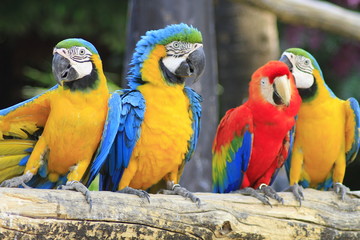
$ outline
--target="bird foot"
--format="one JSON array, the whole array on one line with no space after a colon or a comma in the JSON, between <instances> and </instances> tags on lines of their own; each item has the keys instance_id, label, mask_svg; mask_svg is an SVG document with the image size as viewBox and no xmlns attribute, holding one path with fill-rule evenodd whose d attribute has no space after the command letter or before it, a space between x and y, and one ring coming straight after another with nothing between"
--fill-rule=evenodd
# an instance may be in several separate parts
<instances>
[{"instance_id":1,"label":"bird foot","mask_svg":"<svg viewBox=\"0 0 360 240\"><path fill-rule=\"evenodd\" d=\"M24 187L25 188L32 188L25 184L30 181L34 175L34 174L28 172L20 176L16 177L3 181L0 185L0 187L9 187L7 188L15 187L19 187L20 185Z\"/></svg>"},{"instance_id":2,"label":"bird foot","mask_svg":"<svg viewBox=\"0 0 360 240\"><path fill-rule=\"evenodd\" d=\"M199 208L201 204L201 200L197 197L191 192L185 188L180 186L179 184L175 184L172 182L168 182L167 184L167 188L169 189L164 190L164 189L159 191L159 193L165 194L168 195L178 195L182 196L187 199L188 197L192 202L196 203L196 204Z\"/></svg>"},{"instance_id":3,"label":"bird foot","mask_svg":"<svg viewBox=\"0 0 360 240\"><path fill-rule=\"evenodd\" d=\"M350 189L341 183L338 182L333 184L333 188L332 188L335 193L341 197L341 200L344 200L345 199L345 195L350 191Z\"/></svg>"},{"instance_id":4,"label":"bird foot","mask_svg":"<svg viewBox=\"0 0 360 240\"><path fill-rule=\"evenodd\" d=\"M283 198L278 195L277 193L272 187L265 184L261 184L259 187L259 190L266 196L274 199L278 201L279 203L284 204L284 202Z\"/></svg>"},{"instance_id":5,"label":"bird foot","mask_svg":"<svg viewBox=\"0 0 360 240\"><path fill-rule=\"evenodd\" d=\"M121 190L117 191L119 193L123 193L136 195L141 198L144 199L146 199L150 204L150 196L146 191L142 190L135 189L130 187L126 187Z\"/></svg>"},{"instance_id":6,"label":"bird foot","mask_svg":"<svg viewBox=\"0 0 360 240\"><path fill-rule=\"evenodd\" d=\"M61 185L57 188L63 190L73 190L81 193L84 195L87 202L90 206L90 211L92 208L92 200L89 189L84 185L81 182L77 181L67 181L65 185Z\"/></svg>"},{"instance_id":7,"label":"bird foot","mask_svg":"<svg viewBox=\"0 0 360 240\"><path fill-rule=\"evenodd\" d=\"M272 207L271 202L270 204L268 196L260 194L260 190L256 190L253 188L249 187L238 190L230 192L233 193L239 193L244 195L248 195L254 197L262 202L263 204L268 205Z\"/></svg>"},{"instance_id":8,"label":"bird foot","mask_svg":"<svg viewBox=\"0 0 360 240\"><path fill-rule=\"evenodd\" d=\"M303 187L299 185L296 182L295 184L291 186L286 190L284 191L291 192L292 192L296 200L299 202L299 203L301 207L302 201L303 199L304 201L303 188Z\"/></svg>"}]
</instances>

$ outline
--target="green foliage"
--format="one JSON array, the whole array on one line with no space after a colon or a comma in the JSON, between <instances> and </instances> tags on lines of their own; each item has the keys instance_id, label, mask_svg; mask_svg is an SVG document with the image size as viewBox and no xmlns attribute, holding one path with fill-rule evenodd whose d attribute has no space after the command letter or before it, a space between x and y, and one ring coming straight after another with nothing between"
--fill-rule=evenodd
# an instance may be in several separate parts
<instances>
[{"instance_id":1,"label":"green foliage","mask_svg":"<svg viewBox=\"0 0 360 240\"><path fill-rule=\"evenodd\" d=\"M114 0L102 1L89 1L79 0L81 1L65 0L58 1L44 0L34 1L20 0L14 1L6 0L2 2L0 10L0 36L4 37L9 36L13 38L34 32L38 33L42 38L55 37L60 37L60 41L63 36L73 37L81 35L86 36L97 36L101 43L108 46L111 51L121 52L124 50L125 42L125 34L127 6L127 1L118 1Z\"/></svg>"},{"instance_id":2,"label":"green foliage","mask_svg":"<svg viewBox=\"0 0 360 240\"><path fill-rule=\"evenodd\" d=\"M5 51L0 58L0 62L7 63L3 67L12 70L3 75L7 85L22 86L22 99L26 99L39 93L56 84L51 72L52 48L59 42L68 38L83 38L95 45L103 62L104 70L109 82L109 88L113 90L118 89L123 75L123 57L125 49L127 10L127 1L110 0L106 1L74 1L70 0L54 1L31 1L21 0L13 1L5 0L1 2L0 13L0 50ZM2 99L2 104L7 105L6 100Z\"/></svg>"}]
</instances>

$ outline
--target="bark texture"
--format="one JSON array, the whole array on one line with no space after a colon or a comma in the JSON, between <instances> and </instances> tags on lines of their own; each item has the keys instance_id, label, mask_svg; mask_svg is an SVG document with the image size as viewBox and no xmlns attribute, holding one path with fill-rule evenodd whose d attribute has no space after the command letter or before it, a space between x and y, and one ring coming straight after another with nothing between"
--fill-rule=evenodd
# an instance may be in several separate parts
<instances>
[{"instance_id":1,"label":"bark texture","mask_svg":"<svg viewBox=\"0 0 360 240\"><path fill-rule=\"evenodd\" d=\"M0 188L0 239L278 239L360 239L360 192L352 192L343 202L332 192L322 192L310 189L304 190L305 200L300 208L290 193L279 193L285 200L284 206L272 200L273 207L263 205L258 200L251 197L235 194L224 194L196 193L203 200L200 208L190 201L179 196L151 195L151 204L135 196L109 192L92 192L93 206L91 211L82 194L70 191L60 190L16 189Z\"/></svg>"},{"instance_id":2,"label":"bark texture","mask_svg":"<svg viewBox=\"0 0 360 240\"><path fill-rule=\"evenodd\" d=\"M270 60L274 60L279 58L279 44L277 24L277 19L275 15L267 10L263 10L240 1L226 0L216 1L215 8L215 17L216 21L219 80L222 90L219 100L220 104L220 118L224 115L226 111L242 104L248 98L248 84L254 71Z\"/></svg>"},{"instance_id":3,"label":"bark texture","mask_svg":"<svg viewBox=\"0 0 360 240\"><path fill-rule=\"evenodd\" d=\"M246 3L250 5L255 6L261 9L267 10L275 14L279 20L288 23L302 25L310 27L317 28L333 33L358 40L360 40L360 14L354 11L348 10L339 6L325 1L313 0L255 0L257 1L249 0L234 0L234 1Z\"/></svg>"}]
</instances>

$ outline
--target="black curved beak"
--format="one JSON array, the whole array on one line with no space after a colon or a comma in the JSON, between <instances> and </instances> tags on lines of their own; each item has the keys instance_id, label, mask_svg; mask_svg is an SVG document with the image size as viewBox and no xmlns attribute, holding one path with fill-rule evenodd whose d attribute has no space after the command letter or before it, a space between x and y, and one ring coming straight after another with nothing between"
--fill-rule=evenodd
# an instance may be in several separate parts
<instances>
[{"instance_id":1,"label":"black curved beak","mask_svg":"<svg viewBox=\"0 0 360 240\"><path fill-rule=\"evenodd\" d=\"M284 62L288 67L290 72L292 72L293 68L293 65L289 59L284 53L279 60L280 61Z\"/></svg>"},{"instance_id":2,"label":"black curved beak","mask_svg":"<svg viewBox=\"0 0 360 240\"><path fill-rule=\"evenodd\" d=\"M190 54L186 60L182 62L178 69L176 69L175 74L178 76L182 77L186 77L195 76L195 81L200 77L204 70L205 66L205 54L203 48L204 47L199 47Z\"/></svg>"},{"instance_id":3,"label":"black curved beak","mask_svg":"<svg viewBox=\"0 0 360 240\"><path fill-rule=\"evenodd\" d=\"M67 82L75 80L78 78L78 74L75 69L71 66L70 61L66 58L57 53L55 53L53 57L52 66L52 70L56 80L58 84L62 86L63 82Z\"/></svg>"}]
</instances>

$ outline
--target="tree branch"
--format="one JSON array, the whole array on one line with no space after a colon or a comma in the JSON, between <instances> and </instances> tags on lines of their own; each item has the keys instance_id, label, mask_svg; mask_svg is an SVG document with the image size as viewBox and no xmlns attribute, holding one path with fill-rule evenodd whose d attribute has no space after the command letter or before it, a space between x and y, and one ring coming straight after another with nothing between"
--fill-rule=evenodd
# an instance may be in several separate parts
<instances>
[{"instance_id":1,"label":"tree branch","mask_svg":"<svg viewBox=\"0 0 360 240\"><path fill-rule=\"evenodd\" d=\"M60 190L19 189L0 188L0 239L26 239L30 238L43 239L121 239L119 237L149 239L256 239L304 239L360 239L360 192L352 192L345 201L339 201L334 192L322 192L310 189L305 190L305 199L301 208L290 193L279 193L286 200L284 205L279 204L275 201L271 200L273 207L263 205L257 200L251 197L234 194L224 194L196 193L202 199L202 205L199 209L195 204L178 196L151 195L151 204L135 196L124 194L108 192L92 192L93 206L91 213L82 193Z\"/></svg>"},{"instance_id":2,"label":"tree branch","mask_svg":"<svg viewBox=\"0 0 360 240\"><path fill-rule=\"evenodd\" d=\"M324 1L312 0L234 0L244 2L251 5L274 13L278 18L281 21L292 24L303 25L310 27L317 28L333 33L358 40L360 40L360 13L355 12Z\"/></svg>"}]
</instances>

